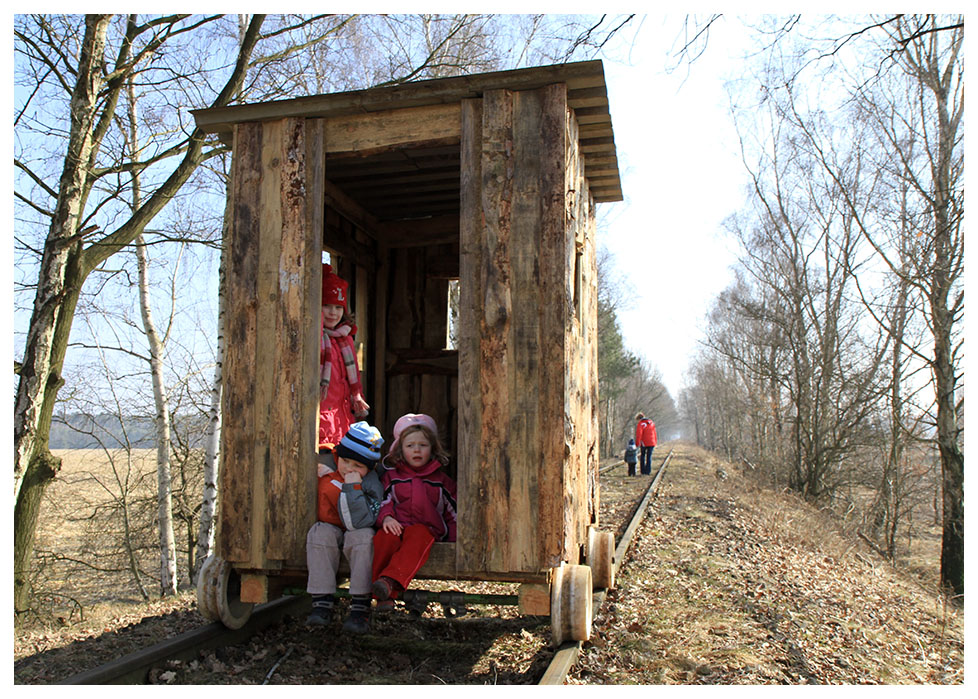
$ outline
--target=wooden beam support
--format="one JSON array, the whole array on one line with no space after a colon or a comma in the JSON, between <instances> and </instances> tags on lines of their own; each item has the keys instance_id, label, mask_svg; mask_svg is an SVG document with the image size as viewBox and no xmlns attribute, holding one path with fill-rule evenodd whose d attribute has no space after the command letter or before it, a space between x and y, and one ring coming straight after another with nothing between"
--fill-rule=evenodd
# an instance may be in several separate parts
<instances>
[{"instance_id":1,"label":"wooden beam support","mask_svg":"<svg viewBox=\"0 0 978 699\"><path fill-rule=\"evenodd\" d=\"M571 91L605 86L603 66L600 60L451 77L387 87L225 107L196 110L191 110L198 126L208 133L230 130L234 123L292 117L330 117L367 113L401 107L413 107L454 102L480 97L488 90L505 88L515 90L535 89L548 84L566 83Z\"/></svg>"},{"instance_id":2,"label":"wooden beam support","mask_svg":"<svg viewBox=\"0 0 978 699\"><path fill-rule=\"evenodd\" d=\"M420 219L407 221L385 222L380 224L377 230L379 239L383 241L388 247L399 247L426 246L457 242L459 235L459 220L457 216L441 216L427 219Z\"/></svg>"},{"instance_id":3,"label":"wooden beam support","mask_svg":"<svg viewBox=\"0 0 978 699\"><path fill-rule=\"evenodd\" d=\"M412 145L432 142L441 143L457 143L460 136L460 104L454 103L385 111L336 117L328 121L326 135L327 158L332 154L355 153L362 156L395 148L406 148Z\"/></svg>"},{"instance_id":4,"label":"wooden beam support","mask_svg":"<svg viewBox=\"0 0 978 699\"><path fill-rule=\"evenodd\" d=\"M268 602L269 598L268 589L268 577L263 574L240 573L241 581L240 600L245 603L262 604Z\"/></svg>"},{"instance_id":5,"label":"wooden beam support","mask_svg":"<svg viewBox=\"0 0 978 699\"><path fill-rule=\"evenodd\" d=\"M518 589L519 609L520 615L549 616L551 609L551 599L550 588L548 584L532 583L522 583Z\"/></svg>"},{"instance_id":6,"label":"wooden beam support","mask_svg":"<svg viewBox=\"0 0 978 699\"><path fill-rule=\"evenodd\" d=\"M376 232L381 226L380 222L369 212L364 209L344 192L327 179L324 186L326 206L334 209L345 218L369 235L376 237Z\"/></svg>"}]
</instances>

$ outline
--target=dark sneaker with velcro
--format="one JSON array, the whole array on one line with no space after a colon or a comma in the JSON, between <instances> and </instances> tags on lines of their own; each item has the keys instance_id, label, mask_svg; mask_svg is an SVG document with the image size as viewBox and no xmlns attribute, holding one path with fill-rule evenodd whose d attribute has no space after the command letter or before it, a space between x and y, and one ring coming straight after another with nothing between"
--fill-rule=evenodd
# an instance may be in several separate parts
<instances>
[{"instance_id":1,"label":"dark sneaker with velcro","mask_svg":"<svg viewBox=\"0 0 978 699\"><path fill-rule=\"evenodd\" d=\"M366 633L369 629L370 601L370 596L359 596L351 598L350 612L343 625L343 631L351 633L360 634Z\"/></svg>"},{"instance_id":2,"label":"dark sneaker with velcro","mask_svg":"<svg viewBox=\"0 0 978 699\"><path fill-rule=\"evenodd\" d=\"M334 603L331 599L327 601L314 599L311 612L305 622L307 626L324 626L328 625L332 622L334 613Z\"/></svg>"}]
</instances>

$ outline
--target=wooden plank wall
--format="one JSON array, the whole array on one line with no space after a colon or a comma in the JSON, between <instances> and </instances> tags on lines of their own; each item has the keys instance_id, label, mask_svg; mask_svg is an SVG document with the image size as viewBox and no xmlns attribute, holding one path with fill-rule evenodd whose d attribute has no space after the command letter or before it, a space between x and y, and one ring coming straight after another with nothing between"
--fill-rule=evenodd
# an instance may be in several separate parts
<instances>
[{"instance_id":1,"label":"wooden plank wall","mask_svg":"<svg viewBox=\"0 0 978 699\"><path fill-rule=\"evenodd\" d=\"M599 503L597 443L598 433L597 328L597 281L594 201L584 174L584 159L580 150L579 127L573 111L568 110L566 117L566 177L568 184L565 206L569 245L566 260L568 270L573 270L568 280L574 308L569 320L568 339L564 361L568 369L566 376L566 401L567 458L564 463L567 505L564 513L566 554L570 560L580 552L586 554L588 526L596 523Z\"/></svg>"},{"instance_id":2,"label":"wooden plank wall","mask_svg":"<svg viewBox=\"0 0 978 699\"><path fill-rule=\"evenodd\" d=\"M318 380L319 293L321 276L319 236L309 232L322 230L323 204L323 132L321 120L285 119L271 122L239 124L235 127L231 226L228 233L227 308L227 345L224 372L221 485L222 493L219 543L220 555L242 568L271 568L304 564L305 532L315 518L315 476Z\"/></svg>"},{"instance_id":3,"label":"wooden plank wall","mask_svg":"<svg viewBox=\"0 0 978 699\"><path fill-rule=\"evenodd\" d=\"M567 258L575 243L565 232L567 90L562 84L525 92L490 91L480 101L465 101L462 112L462 168L460 358L460 470L458 570L464 571L539 573L568 559L564 543L566 494L565 370L566 347L572 303ZM579 560L575 551L569 561Z\"/></svg>"}]
</instances>

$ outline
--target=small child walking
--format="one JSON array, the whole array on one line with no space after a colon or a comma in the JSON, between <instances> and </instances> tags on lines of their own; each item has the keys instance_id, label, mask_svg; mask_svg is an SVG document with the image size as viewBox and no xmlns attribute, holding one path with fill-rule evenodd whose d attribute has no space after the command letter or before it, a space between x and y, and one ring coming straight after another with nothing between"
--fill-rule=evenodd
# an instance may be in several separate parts
<instances>
[{"instance_id":1,"label":"small child walking","mask_svg":"<svg viewBox=\"0 0 978 699\"><path fill-rule=\"evenodd\" d=\"M348 283L333 272L330 264L323 264L322 273L320 380L319 448L328 450L338 443L355 420L366 417L370 407L363 398L359 370L354 344L356 327L348 311Z\"/></svg>"},{"instance_id":2,"label":"small child walking","mask_svg":"<svg viewBox=\"0 0 978 699\"><path fill-rule=\"evenodd\" d=\"M406 414L397 421L393 429L394 439L382 465L381 481L384 486L384 499L377 517L378 530L374 537L373 580L372 592L380 610L392 608L395 599L406 589L426 560L435 541L456 541L456 483L440 469L448 462L448 455L438 439L437 426L430 416L422 414Z\"/></svg>"},{"instance_id":3,"label":"small child walking","mask_svg":"<svg viewBox=\"0 0 978 699\"><path fill-rule=\"evenodd\" d=\"M635 439L630 439L625 449L623 458L628 468L628 476L636 476L636 466L638 458L638 448L635 443Z\"/></svg>"},{"instance_id":4,"label":"small child walking","mask_svg":"<svg viewBox=\"0 0 978 699\"><path fill-rule=\"evenodd\" d=\"M383 440L378 429L362 421L353 424L332 451L320 454L317 513L317 520L307 533L306 550L308 574L307 590L312 597L312 610L306 621L306 625L326 625L332 622L337 584L336 578L341 548L350 566L350 611L342 630L354 633L365 633L369 627L371 592L374 525L383 497L383 487L375 468L380 457Z\"/></svg>"}]
</instances>

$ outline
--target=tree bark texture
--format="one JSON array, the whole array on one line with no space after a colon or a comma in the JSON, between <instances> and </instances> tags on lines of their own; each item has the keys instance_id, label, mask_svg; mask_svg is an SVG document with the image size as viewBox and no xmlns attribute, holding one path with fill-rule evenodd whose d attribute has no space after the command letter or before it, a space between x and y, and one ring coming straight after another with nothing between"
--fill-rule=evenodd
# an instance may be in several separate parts
<instances>
[{"instance_id":1,"label":"tree bark texture","mask_svg":"<svg viewBox=\"0 0 978 699\"><path fill-rule=\"evenodd\" d=\"M14 413L14 591L15 613L29 608L29 568L33 555L34 538L43 490L56 475L60 464L49 452L49 437L54 405L63 380L61 374L80 289L93 269L134 240L178 191L205 158L205 134L197 129L190 138L183 158L170 175L122 226L85 248L79 224L85 204L96 123L108 124L113 114L96 117L104 96L107 111L114 111L121 83L117 81L110 96L100 95L109 15L86 15L86 31L71 100L71 127L68 150L59 186L57 204L45 244L32 316L28 330ZM226 106L239 91L265 15L256 15L242 44L237 63L213 106Z\"/></svg>"},{"instance_id":2,"label":"tree bark texture","mask_svg":"<svg viewBox=\"0 0 978 699\"><path fill-rule=\"evenodd\" d=\"M103 83L101 68L105 56L106 36L110 15L88 15L76 80L70 103L70 134L55 209L44 248L32 316L27 335L14 412L14 497L16 501L35 454L40 435L45 395L50 386L60 382L59 370L54 370L55 334L67 294L65 272L72 249L79 249L78 224L84 206L87 172L86 168L91 156L92 134L99 91ZM55 472L43 467L38 474ZM46 438L42 445L46 450Z\"/></svg>"}]
</instances>

